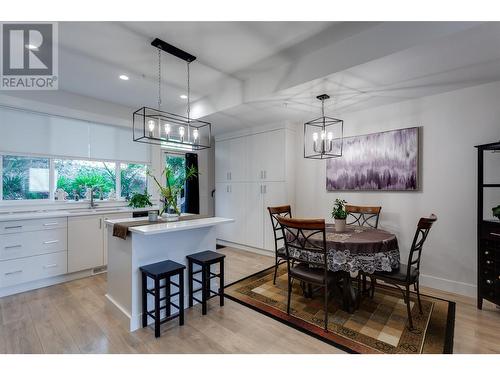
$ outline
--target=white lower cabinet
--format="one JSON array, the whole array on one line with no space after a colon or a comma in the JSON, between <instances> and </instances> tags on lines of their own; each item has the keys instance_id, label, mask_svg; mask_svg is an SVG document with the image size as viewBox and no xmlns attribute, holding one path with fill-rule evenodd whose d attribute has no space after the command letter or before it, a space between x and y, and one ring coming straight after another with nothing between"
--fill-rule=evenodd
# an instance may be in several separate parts
<instances>
[{"instance_id":1,"label":"white lower cabinet","mask_svg":"<svg viewBox=\"0 0 500 375\"><path fill-rule=\"evenodd\" d=\"M87 215L89 216L68 217L68 272L74 272L101 266L104 266L103 228L104 225L102 216Z\"/></svg>"},{"instance_id":2,"label":"white lower cabinet","mask_svg":"<svg viewBox=\"0 0 500 375\"><path fill-rule=\"evenodd\" d=\"M0 262L0 287L6 287L23 283L60 275L67 273L67 252L64 251L59 252L11 260Z\"/></svg>"},{"instance_id":3,"label":"white lower cabinet","mask_svg":"<svg viewBox=\"0 0 500 375\"><path fill-rule=\"evenodd\" d=\"M246 183L216 183L216 208L217 216L234 219L233 223L217 226L218 234L218 238L233 242L238 242L245 234L246 216L247 216L243 205L246 198Z\"/></svg>"},{"instance_id":4,"label":"white lower cabinet","mask_svg":"<svg viewBox=\"0 0 500 375\"><path fill-rule=\"evenodd\" d=\"M73 217L68 217L68 272L75 272L103 266L107 264L107 237L104 220L109 219L114 219L132 217L132 213L123 213L121 214L97 215L92 215Z\"/></svg>"}]
</instances>

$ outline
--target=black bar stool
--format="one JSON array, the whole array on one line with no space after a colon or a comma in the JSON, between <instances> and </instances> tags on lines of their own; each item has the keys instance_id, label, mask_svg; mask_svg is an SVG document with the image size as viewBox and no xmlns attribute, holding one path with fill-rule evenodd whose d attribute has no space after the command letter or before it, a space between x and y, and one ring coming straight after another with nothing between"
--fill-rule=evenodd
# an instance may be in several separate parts
<instances>
[{"instance_id":1,"label":"black bar stool","mask_svg":"<svg viewBox=\"0 0 500 375\"><path fill-rule=\"evenodd\" d=\"M146 328L148 315L155 320L155 337L160 337L160 325L175 318L179 317L179 325L184 325L184 272L185 266L175 262L169 260L140 267L142 278L142 326ZM147 294L153 295L155 305L154 310L148 311L147 304ZM148 277L154 280L154 288L148 290L147 281ZM171 302L171 298L178 295L179 299L178 305ZM166 309L166 317L160 320L160 311ZM171 284L178 288L178 292L171 294ZM173 306L179 310L176 314L171 314L171 307ZM178 284L172 281L172 276L178 276ZM165 296L161 298L161 291L165 288ZM161 301L165 301L164 307L159 305ZM164 285L160 285L161 280L165 280Z\"/></svg>"},{"instance_id":2,"label":"black bar stool","mask_svg":"<svg viewBox=\"0 0 500 375\"><path fill-rule=\"evenodd\" d=\"M193 254L187 256L188 262L188 277L189 299L189 307L193 306L194 300L202 304L202 315L206 315L207 311L207 302L211 297L220 296L220 306L224 306L224 261L225 255L211 251L205 251ZM210 280L217 277L219 278L219 291L217 292L210 289ZM220 270L219 274L212 273L210 269L211 265L219 263ZM200 289L193 290L193 280L202 285ZM200 300L194 296L194 293L202 291L202 299ZM193 263L202 267L197 271L193 272ZM194 278L194 275L199 273L203 274L201 280Z\"/></svg>"}]
</instances>

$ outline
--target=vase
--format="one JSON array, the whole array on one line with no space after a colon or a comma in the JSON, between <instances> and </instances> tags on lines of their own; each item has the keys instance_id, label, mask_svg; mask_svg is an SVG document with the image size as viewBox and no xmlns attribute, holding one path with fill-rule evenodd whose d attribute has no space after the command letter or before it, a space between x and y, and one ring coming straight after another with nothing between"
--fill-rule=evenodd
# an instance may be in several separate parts
<instances>
[{"instance_id":1,"label":"vase","mask_svg":"<svg viewBox=\"0 0 500 375\"><path fill-rule=\"evenodd\" d=\"M346 219L336 219L334 220L335 228L335 232L344 232L346 228Z\"/></svg>"}]
</instances>

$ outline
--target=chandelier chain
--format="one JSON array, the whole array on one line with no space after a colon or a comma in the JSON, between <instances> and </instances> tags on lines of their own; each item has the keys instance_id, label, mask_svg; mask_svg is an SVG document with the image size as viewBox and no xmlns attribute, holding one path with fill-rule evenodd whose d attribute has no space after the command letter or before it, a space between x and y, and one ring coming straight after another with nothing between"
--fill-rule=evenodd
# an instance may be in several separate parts
<instances>
[{"instance_id":1,"label":"chandelier chain","mask_svg":"<svg viewBox=\"0 0 500 375\"><path fill-rule=\"evenodd\" d=\"M188 123L192 122L191 121L190 114L191 107L190 109L190 62L187 62L187 113Z\"/></svg>"},{"instance_id":2,"label":"chandelier chain","mask_svg":"<svg viewBox=\"0 0 500 375\"><path fill-rule=\"evenodd\" d=\"M161 51L158 47L158 109L161 110L161 102L162 104L161 97Z\"/></svg>"}]
</instances>

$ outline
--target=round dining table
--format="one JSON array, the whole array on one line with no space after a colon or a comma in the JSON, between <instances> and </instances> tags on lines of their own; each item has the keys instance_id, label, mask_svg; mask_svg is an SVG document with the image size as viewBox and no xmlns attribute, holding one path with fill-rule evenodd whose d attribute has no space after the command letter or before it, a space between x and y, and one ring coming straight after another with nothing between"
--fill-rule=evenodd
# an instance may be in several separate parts
<instances>
[{"instance_id":1,"label":"round dining table","mask_svg":"<svg viewBox=\"0 0 500 375\"><path fill-rule=\"evenodd\" d=\"M389 272L400 267L400 253L396 236L388 231L355 225L347 225L344 231L336 231L334 224L326 224L327 267L331 272L344 272L343 303L344 309L350 312L354 311L356 298L350 275L359 271L369 274L379 271ZM308 252L290 247L291 256L302 260L318 261L322 254ZM310 242L322 247L323 236L320 232L308 238Z\"/></svg>"}]
</instances>

